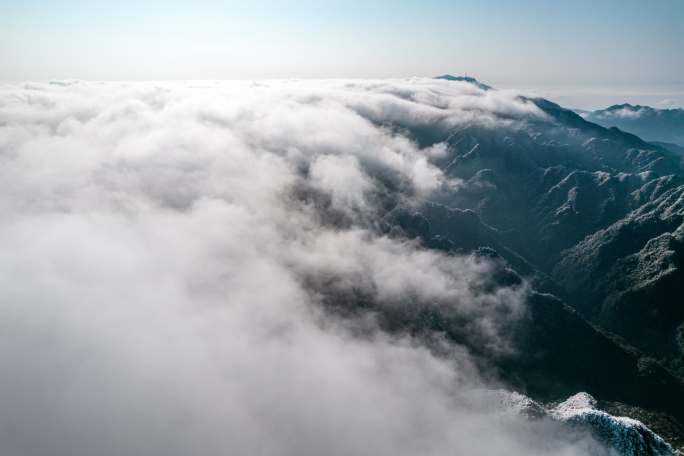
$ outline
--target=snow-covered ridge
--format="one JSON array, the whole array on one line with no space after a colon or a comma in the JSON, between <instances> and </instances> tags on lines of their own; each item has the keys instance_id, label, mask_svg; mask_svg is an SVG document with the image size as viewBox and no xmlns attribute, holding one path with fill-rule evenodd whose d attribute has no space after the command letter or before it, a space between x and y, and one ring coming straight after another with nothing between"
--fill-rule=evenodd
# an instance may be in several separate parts
<instances>
[{"instance_id":1,"label":"snow-covered ridge","mask_svg":"<svg viewBox=\"0 0 684 456\"><path fill-rule=\"evenodd\" d=\"M626 456L649 455L672 455L677 454L669 444L638 420L625 417L615 417L596 408L596 400L588 393L580 392L548 411L551 417L559 421L573 425L590 427L593 433L602 441L607 443L621 454Z\"/></svg>"},{"instance_id":2,"label":"snow-covered ridge","mask_svg":"<svg viewBox=\"0 0 684 456\"><path fill-rule=\"evenodd\" d=\"M638 420L625 417L616 417L597 408L597 402L589 393L581 392L574 395L557 405L545 406L520 393L510 393L499 391L497 396L503 409L508 412L514 412L533 418L546 417L574 428L582 428L588 430L598 440L622 456L667 456L679 454L669 444Z\"/></svg>"}]
</instances>

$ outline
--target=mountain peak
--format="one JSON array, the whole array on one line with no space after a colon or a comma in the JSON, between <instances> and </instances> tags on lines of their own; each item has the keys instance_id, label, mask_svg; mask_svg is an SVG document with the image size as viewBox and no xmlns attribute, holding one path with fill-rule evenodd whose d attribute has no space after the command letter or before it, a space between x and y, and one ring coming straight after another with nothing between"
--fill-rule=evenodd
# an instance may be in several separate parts
<instances>
[{"instance_id":1,"label":"mountain peak","mask_svg":"<svg viewBox=\"0 0 684 456\"><path fill-rule=\"evenodd\" d=\"M483 90L489 90L493 88L488 85L484 84L480 82L476 79L472 77L466 76L454 76L450 74L440 75L434 78L437 79L452 81L466 82L474 85Z\"/></svg>"},{"instance_id":2,"label":"mountain peak","mask_svg":"<svg viewBox=\"0 0 684 456\"><path fill-rule=\"evenodd\" d=\"M652 108L645 106L637 105L633 105L629 103L625 103L621 104L616 104L609 107L604 110L607 111L616 111L623 110L636 111L640 110L644 108L652 109Z\"/></svg>"}]
</instances>

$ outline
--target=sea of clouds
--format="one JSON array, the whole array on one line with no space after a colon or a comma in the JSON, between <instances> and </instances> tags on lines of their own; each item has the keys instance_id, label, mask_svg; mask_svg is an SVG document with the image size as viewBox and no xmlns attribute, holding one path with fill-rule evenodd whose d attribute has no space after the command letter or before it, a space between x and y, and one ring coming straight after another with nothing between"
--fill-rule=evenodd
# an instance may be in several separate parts
<instances>
[{"instance_id":1,"label":"sea of clouds","mask_svg":"<svg viewBox=\"0 0 684 456\"><path fill-rule=\"evenodd\" d=\"M463 182L447 178L435 163L448 152L436 139L468 124L510 125L528 116L544 117L536 107L507 92L482 91L466 83L420 79L396 80L133 83L59 82L0 86L0 453L7 456L162 455L565 455L588 454L602 450L589 437L570 433L547 420L531 421L492 405L486 390L504 387L477 366L467 348L451 343L440 351L403 331L385 332L375 318L379 308L434 306L465 321L469 333L492 352L509 350L505 327L525 313L525 286L485 287L495 265L478 256L441 254L383 228L391 208L415 206L435 192L458 188Z\"/></svg>"}]
</instances>

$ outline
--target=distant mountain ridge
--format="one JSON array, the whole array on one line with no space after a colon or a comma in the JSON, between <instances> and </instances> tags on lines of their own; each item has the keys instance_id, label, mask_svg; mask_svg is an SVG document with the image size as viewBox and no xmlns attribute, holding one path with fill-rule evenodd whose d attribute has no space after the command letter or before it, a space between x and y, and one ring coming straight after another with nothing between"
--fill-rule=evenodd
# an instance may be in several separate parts
<instances>
[{"instance_id":1,"label":"distant mountain ridge","mask_svg":"<svg viewBox=\"0 0 684 456\"><path fill-rule=\"evenodd\" d=\"M474 85L479 88L483 90L490 90L493 88L486 84L481 83L476 79L472 77L466 76L455 76L448 74L438 76L434 78L443 80L452 81L466 82Z\"/></svg>"},{"instance_id":2,"label":"distant mountain ridge","mask_svg":"<svg viewBox=\"0 0 684 456\"><path fill-rule=\"evenodd\" d=\"M684 109L679 108L667 109L659 109L648 106L634 105L627 103L613 105L605 109L582 113L583 117L590 121L606 127L616 127L637 135L648 141L657 141L676 144L684 147Z\"/></svg>"}]
</instances>

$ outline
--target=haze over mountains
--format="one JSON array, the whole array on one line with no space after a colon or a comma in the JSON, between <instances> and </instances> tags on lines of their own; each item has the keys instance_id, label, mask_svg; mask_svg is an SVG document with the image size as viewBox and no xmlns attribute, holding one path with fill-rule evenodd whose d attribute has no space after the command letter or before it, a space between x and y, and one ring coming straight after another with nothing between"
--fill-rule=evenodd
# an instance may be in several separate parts
<instances>
[{"instance_id":1,"label":"haze over mountains","mask_svg":"<svg viewBox=\"0 0 684 456\"><path fill-rule=\"evenodd\" d=\"M0 318L7 323L1 360L12 372L0 386L1 453L35 455L348 454L591 455L672 455L684 445L684 168L679 149L619 128L606 128L573 112L547 100L495 89L472 78L446 75L436 79L157 83L95 83L67 81L0 86L0 271L6 283L0 289Z\"/></svg>"}]
</instances>

